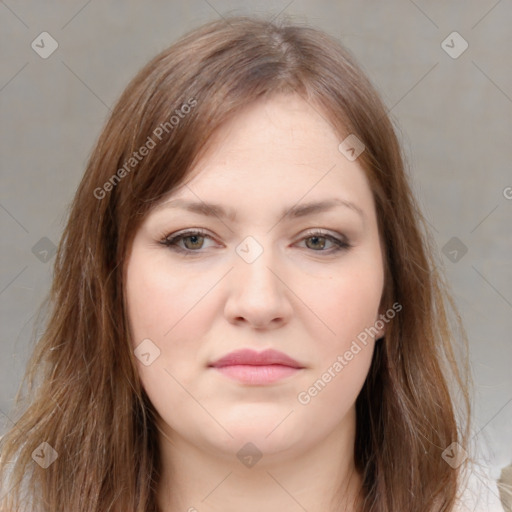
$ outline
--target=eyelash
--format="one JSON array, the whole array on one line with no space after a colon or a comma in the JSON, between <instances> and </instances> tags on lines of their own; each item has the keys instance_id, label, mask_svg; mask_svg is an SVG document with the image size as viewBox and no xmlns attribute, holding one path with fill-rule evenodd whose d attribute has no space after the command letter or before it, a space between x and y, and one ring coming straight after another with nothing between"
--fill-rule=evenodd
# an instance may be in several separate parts
<instances>
[{"instance_id":1,"label":"eyelash","mask_svg":"<svg viewBox=\"0 0 512 512\"><path fill-rule=\"evenodd\" d=\"M194 236L199 236L212 239L213 238L204 231L199 229L182 232L172 236L170 235L165 236L159 243L172 250L187 256L201 253L200 249L197 250L183 249L176 244L182 239ZM328 250L311 250L314 252L332 254L350 249L353 246L347 241L339 239L321 230L317 230L306 233L307 236L303 237L300 241L315 237L324 238L330 241L334 244L334 247Z\"/></svg>"}]
</instances>

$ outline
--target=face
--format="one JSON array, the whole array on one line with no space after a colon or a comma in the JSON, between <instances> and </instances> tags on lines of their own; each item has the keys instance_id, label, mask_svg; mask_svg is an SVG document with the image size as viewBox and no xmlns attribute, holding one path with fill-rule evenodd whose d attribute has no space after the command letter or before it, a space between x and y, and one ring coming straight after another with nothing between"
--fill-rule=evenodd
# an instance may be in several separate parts
<instances>
[{"instance_id":1,"label":"face","mask_svg":"<svg viewBox=\"0 0 512 512\"><path fill-rule=\"evenodd\" d=\"M148 214L136 235L125 268L125 298L141 382L160 417L160 427L170 440L180 439L206 451L233 456L248 441L265 454L298 453L347 428L354 422L354 403L368 373L375 341L384 334L379 308L384 280L382 253L373 198L367 179L357 160L351 162L337 149L341 141L324 118L297 96L279 96L247 107L217 133L216 143L192 171L188 182L173 192ZM243 353L218 363L224 357L245 348L259 354L270 349L269 359L247 359ZM295 361L283 360L283 354Z\"/></svg>"}]
</instances>

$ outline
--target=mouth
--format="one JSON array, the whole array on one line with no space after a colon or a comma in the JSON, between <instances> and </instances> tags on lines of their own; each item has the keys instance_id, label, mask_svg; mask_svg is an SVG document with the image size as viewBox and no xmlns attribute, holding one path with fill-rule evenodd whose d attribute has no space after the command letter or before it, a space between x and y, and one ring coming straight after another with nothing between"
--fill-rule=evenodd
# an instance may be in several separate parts
<instances>
[{"instance_id":1,"label":"mouth","mask_svg":"<svg viewBox=\"0 0 512 512\"><path fill-rule=\"evenodd\" d=\"M254 385L263 385L277 382L297 374L305 367L292 358L281 352L270 349L262 352L258 352L247 349L231 352L208 366L214 369L223 375L227 377L245 384Z\"/></svg>"},{"instance_id":2,"label":"mouth","mask_svg":"<svg viewBox=\"0 0 512 512\"><path fill-rule=\"evenodd\" d=\"M246 384L255 385L261 385L270 384L284 379L300 372L300 368L293 368L288 366L278 365L231 365L233 366L213 367L218 371L229 378L239 381Z\"/></svg>"}]
</instances>

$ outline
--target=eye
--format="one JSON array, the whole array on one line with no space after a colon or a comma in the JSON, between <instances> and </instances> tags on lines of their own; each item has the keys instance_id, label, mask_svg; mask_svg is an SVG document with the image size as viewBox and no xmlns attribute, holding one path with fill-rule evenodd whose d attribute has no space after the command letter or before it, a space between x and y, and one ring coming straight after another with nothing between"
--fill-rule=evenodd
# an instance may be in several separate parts
<instances>
[{"instance_id":1,"label":"eye","mask_svg":"<svg viewBox=\"0 0 512 512\"><path fill-rule=\"evenodd\" d=\"M172 249L185 254L190 254L194 252L198 252L198 250L203 248L204 239L213 239L202 230L191 230L173 235L167 235L160 243ZM180 241L184 243L185 247L179 245Z\"/></svg>"},{"instance_id":2,"label":"eye","mask_svg":"<svg viewBox=\"0 0 512 512\"><path fill-rule=\"evenodd\" d=\"M339 238L320 230L307 233L307 236L300 241L306 241L306 246L316 252L320 252L333 253L342 250L346 250L351 247L350 243L344 238ZM330 243L334 245L329 249L325 250L326 243Z\"/></svg>"},{"instance_id":3,"label":"eye","mask_svg":"<svg viewBox=\"0 0 512 512\"><path fill-rule=\"evenodd\" d=\"M199 229L182 232L172 235L167 235L159 242L174 251L187 255L191 255L195 253L200 254L200 250L204 248L204 240L207 239L213 240L213 238L204 231ZM347 250L352 246L345 237L338 237L320 230L316 230L307 233L307 236L299 240L306 242L306 247L312 251L330 254L343 250ZM326 249L326 244L331 244L331 247Z\"/></svg>"}]
</instances>

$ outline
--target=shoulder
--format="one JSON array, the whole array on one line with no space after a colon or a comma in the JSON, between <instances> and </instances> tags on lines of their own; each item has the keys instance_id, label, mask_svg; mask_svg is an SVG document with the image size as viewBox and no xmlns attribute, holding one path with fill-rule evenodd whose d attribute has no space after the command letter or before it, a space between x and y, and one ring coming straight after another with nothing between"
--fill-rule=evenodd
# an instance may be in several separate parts
<instances>
[{"instance_id":1,"label":"shoulder","mask_svg":"<svg viewBox=\"0 0 512 512\"><path fill-rule=\"evenodd\" d=\"M500 498L500 491L497 480L481 469L477 469L472 472L467 481L465 488L461 489L461 496L453 512L505 512L502 502L503 495ZM502 489L502 495L504 494Z\"/></svg>"}]
</instances>

